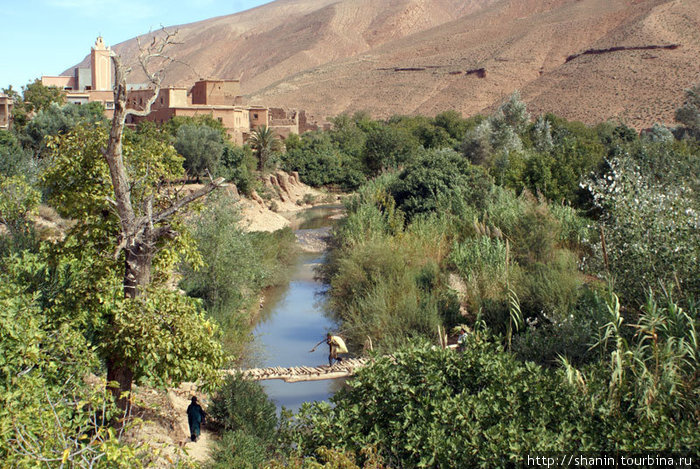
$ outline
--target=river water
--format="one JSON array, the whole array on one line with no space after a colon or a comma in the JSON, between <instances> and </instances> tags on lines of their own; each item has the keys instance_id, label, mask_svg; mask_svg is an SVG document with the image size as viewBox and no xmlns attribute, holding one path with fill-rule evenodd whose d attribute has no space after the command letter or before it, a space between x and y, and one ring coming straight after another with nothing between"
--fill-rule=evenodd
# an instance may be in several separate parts
<instances>
[{"instance_id":1,"label":"river water","mask_svg":"<svg viewBox=\"0 0 700 469\"><path fill-rule=\"evenodd\" d=\"M256 365L263 367L280 366L285 367L301 365L312 366L327 364L328 347L325 343L320 345L314 353L308 353L314 345L324 338L328 331L334 330L335 325L324 313L321 295L325 286L314 278L314 267L323 262L325 253L313 253L301 252L291 270L289 283L269 290L266 294L259 322L254 331L258 359ZM303 402L328 399L342 384L343 380L329 380L289 383L279 380L260 381L269 396L278 406L297 411ZM314 238L328 232L340 210L339 206L318 206L295 215L292 219L292 227L299 236Z\"/></svg>"}]
</instances>

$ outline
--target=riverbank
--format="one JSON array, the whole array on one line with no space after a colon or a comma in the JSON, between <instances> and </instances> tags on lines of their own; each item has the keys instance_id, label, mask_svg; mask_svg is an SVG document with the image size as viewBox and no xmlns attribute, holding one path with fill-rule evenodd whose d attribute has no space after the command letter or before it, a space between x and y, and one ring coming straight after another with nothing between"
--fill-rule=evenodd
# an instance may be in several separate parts
<instances>
[{"instance_id":1,"label":"riverbank","mask_svg":"<svg viewBox=\"0 0 700 469\"><path fill-rule=\"evenodd\" d=\"M313 188L301 182L297 172L287 173L278 171L263 177L260 192L253 190L249 197L241 196L239 202L243 219L241 226L245 231L261 231L272 232L292 225L295 213L303 212L315 206L339 203L344 195L334 194Z\"/></svg>"}]
</instances>

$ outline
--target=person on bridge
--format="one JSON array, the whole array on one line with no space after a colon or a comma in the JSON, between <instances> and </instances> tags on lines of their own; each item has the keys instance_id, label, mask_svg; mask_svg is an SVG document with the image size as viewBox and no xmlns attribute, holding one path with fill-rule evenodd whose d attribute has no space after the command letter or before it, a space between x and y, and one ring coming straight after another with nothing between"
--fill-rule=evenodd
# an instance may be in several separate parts
<instances>
[{"instance_id":1,"label":"person on bridge","mask_svg":"<svg viewBox=\"0 0 700 469\"><path fill-rule=\"evenodd\" d=\"M204 423L206 415L201 406L197 402L196 396L191 397L191 404L187 407L188 422L190 430L191 436L191 441L196 442L200 434L200 425Z\"/></svg>"},{"instance_id":2,"label":"person on bridge","mask_svg":"<svg viewBox=\"0 0 700 469\"><path fill-rule=\"evenodd\" d=\"M333 335L329 332L326 337L325 342L329 345L329 366L333 365L334 360L338 362L342 362L342 358L337 355L343 353L343 354L348 353L347 347L343 339L339 336ZM325 341L322 340L311 349L310 352L314 352L319 345Z\"/></svg>"}]
</instances>

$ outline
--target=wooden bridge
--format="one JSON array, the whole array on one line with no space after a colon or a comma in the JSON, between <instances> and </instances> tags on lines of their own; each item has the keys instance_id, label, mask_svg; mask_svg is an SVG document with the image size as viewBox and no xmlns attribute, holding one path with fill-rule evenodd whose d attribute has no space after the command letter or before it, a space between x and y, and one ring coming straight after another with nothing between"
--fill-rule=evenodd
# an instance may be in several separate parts
<instances>
[{"instance_id":1,"label":"wooden bridge","mask_svg":"<svg viewBox=\"0 0 700 469\"><path fill-rule=\"evenodd\" d=\"M224 373L229 374L236 374L241 373L243 378L256 381L265 380L280 379L290 383L294 382L313 381L346 377L353 375L355 370L364 366L371 362L372 358L362 357L359 358L345 358L331 366L325 365L314 367L303 366L258 368L248 369L234 369L220 370ZM438 325L438 336L441 348L456 349L458 344L448 344L448 337L446 331ZM369 349L372 350L372 342L368 337L369 343ZM393 358L392 354L387 357Z\"/></svg>"},{"instance_id":2,"label":"wooden bridge","mask_svg":"<svg viewBox=\"0 0 700 469\"><path fill-rule=\"evenodd\" d=\"M356 358L352 359L345 359L331 366L325 365L314 367L301 366L287 367L289 368L281 367L257 368L242 370L236 369L222 370L226 373L231 374L236 374L240 372L245 379L256 380L265 380L280 379L286 382L292 382L313 381L346 377L354 374L355 370L365 365L370 362L370 358Z\"/></svg>"}]
</instances>

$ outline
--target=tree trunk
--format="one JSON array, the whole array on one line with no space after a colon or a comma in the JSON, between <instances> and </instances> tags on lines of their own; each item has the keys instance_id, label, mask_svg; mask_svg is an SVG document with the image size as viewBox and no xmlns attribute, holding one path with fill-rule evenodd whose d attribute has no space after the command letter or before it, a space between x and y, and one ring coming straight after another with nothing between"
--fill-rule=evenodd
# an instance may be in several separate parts
<instances>
[{"instance_id":1,"label":"tree trunk","mask_svg":"<svg viewBox=\"0 0 700 469\"><path fill-rule=\"evenodd\" d=\"M130 410L131 399L130 394L132 388L133 376L133 371L130 367L118 365L112 361L115 357L110 357L107 361L107 382L116 382L118 386L110 386L108 388L111 393L118 408L124 410L128 414Z\"/></svg>"},{"instance_id":2,"label":"tree trunk","mask_svg":"<svg viewBox=\"0 0 700 469\"><path fill-rule=\"evenodd\" d=\"M123 284L125 297L133 300L144 294L145 288L149 285L153 254L153 249L149 243L139 242L125 249L125 271ZM118 386L109 388L119 408L125 411L129 410L131 400L121 396L125 393L131 393L134 374L131 365L124 363L120 356L111 356L107 361L107 381L117 381Z\"/></svg>"},{"instance_id":3,"label":"tree trunk","mask_svg":"<svg viewBox=\"0 0 700 469\"><path fill-rule=\"evenodd\" d=\"M135 299L141 295L150 282L151 267L153 256L153 250L148 243L139 242L134 245L125 249L124 292L126 298Z\"/></svg>"}]
</instances>

